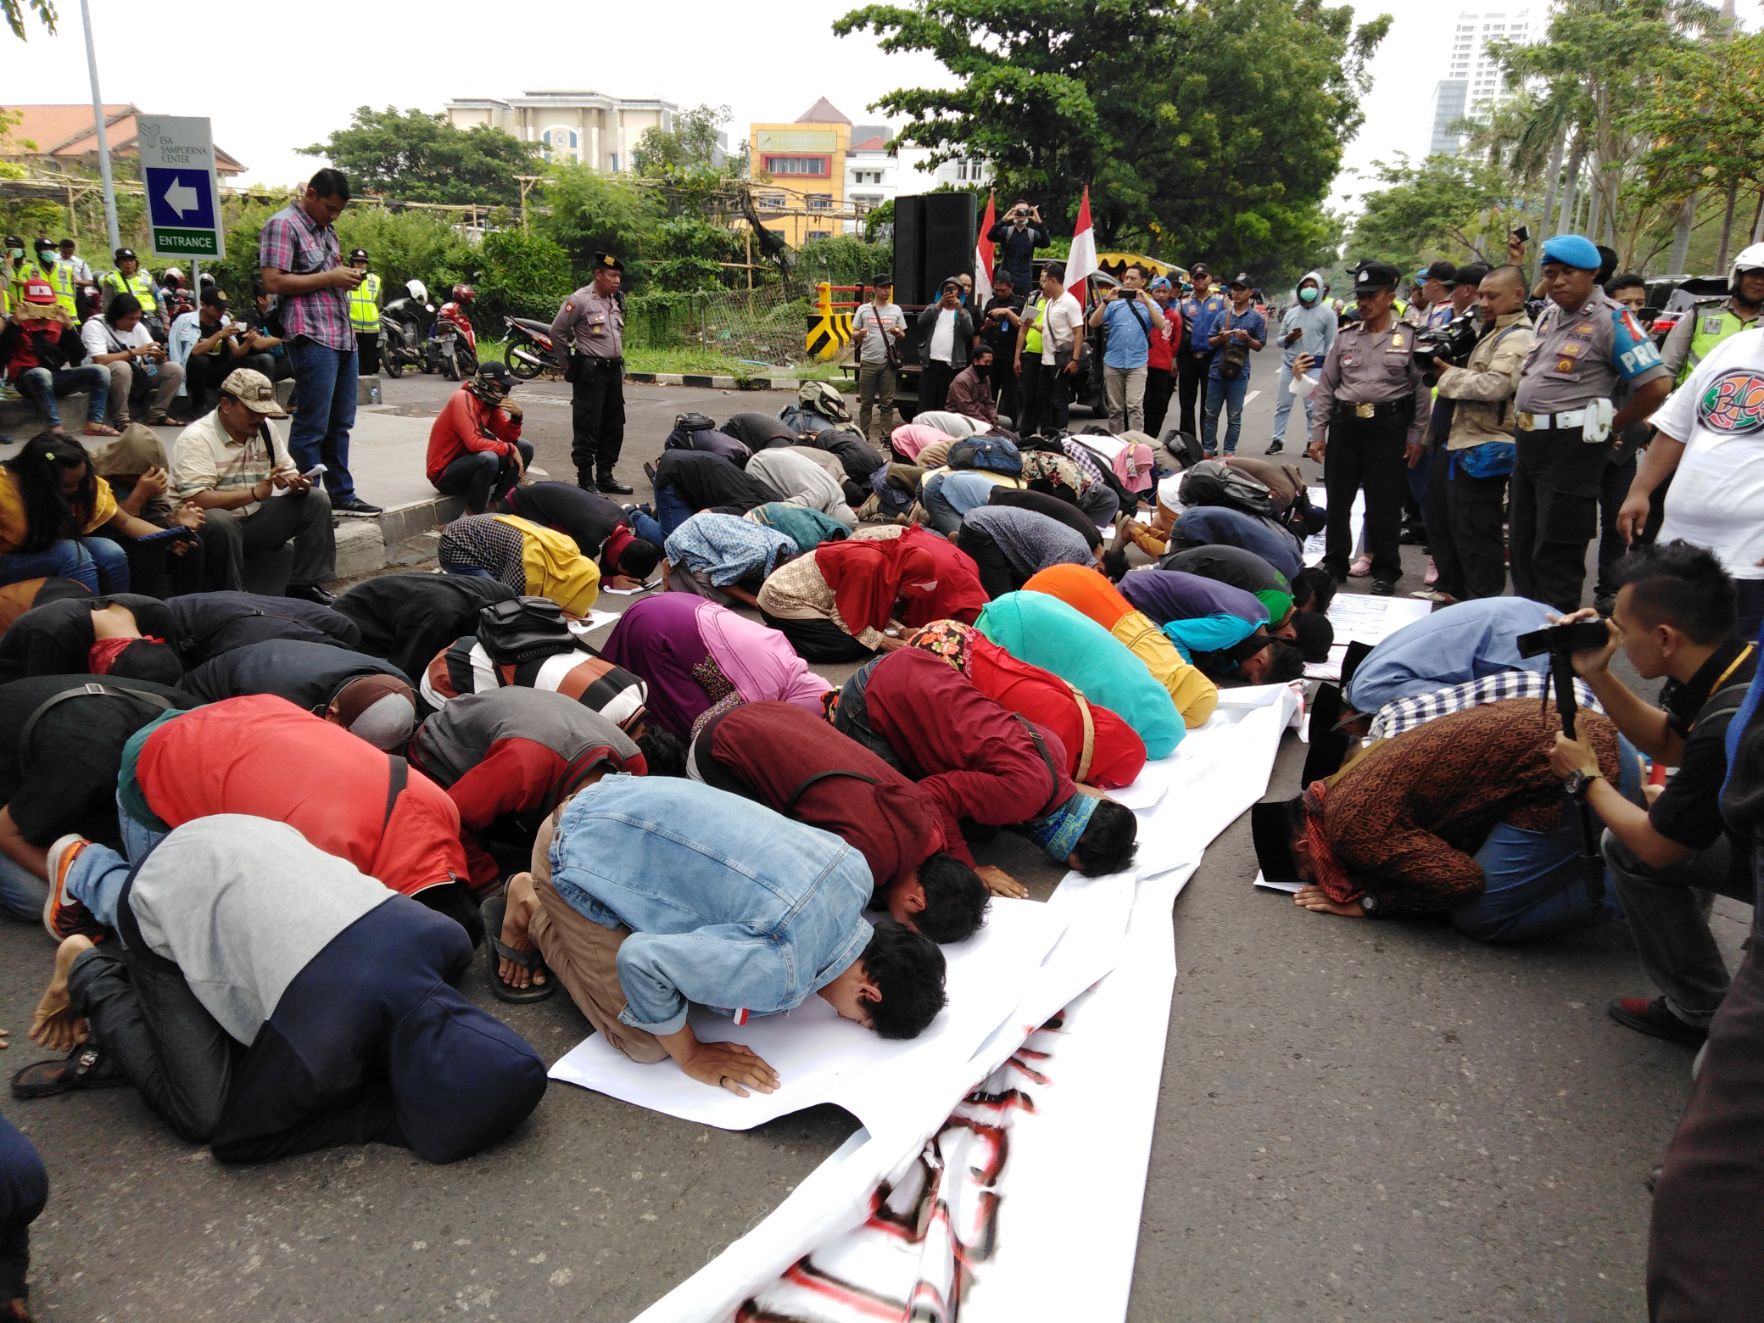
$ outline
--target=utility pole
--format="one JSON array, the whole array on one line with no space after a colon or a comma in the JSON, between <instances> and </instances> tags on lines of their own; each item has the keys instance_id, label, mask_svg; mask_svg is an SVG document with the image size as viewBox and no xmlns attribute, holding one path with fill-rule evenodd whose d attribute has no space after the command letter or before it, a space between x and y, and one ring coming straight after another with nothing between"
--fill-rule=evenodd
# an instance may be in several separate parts
<instances>
[{"instance_id":1,"label":"utility pole","mask_svg":"<svg viewBox=\"0 0 1764 1323\"><path fill-rule=\"evenodd\" d=\"M101 98L94 40L88 0L80 0L80 4L94 113L104 203L110 248L114 251L121 245L106 121Z\"/></svg>"}]
</instances>

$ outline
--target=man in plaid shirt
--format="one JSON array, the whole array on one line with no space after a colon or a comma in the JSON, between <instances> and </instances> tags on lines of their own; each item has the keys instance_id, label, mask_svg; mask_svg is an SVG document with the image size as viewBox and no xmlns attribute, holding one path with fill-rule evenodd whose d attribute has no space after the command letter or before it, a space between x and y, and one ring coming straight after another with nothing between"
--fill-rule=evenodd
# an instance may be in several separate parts
<instances>
[{"instance_id":1,"label":"man in plaid shirt","mask_svg":"<svg viewBox=\"0 0 1764 1323\"><path fill-rule=\"evenodd\" d=\"M328 167L315 173L299 201L274 214L261 230L259 262L264 290L278 298L296 385L296 409L288 444L297 468L304 473L320 462L325 465L324 483L335 511L360 515L378 515L382 510L356 495L348 464L349 436L355 420L358 373L355 338L348 312L348 295L362 279L364 273L340 262L340 246L333 224L349 201L348 181L342 172Z\"/></svg>"}]
</instances>

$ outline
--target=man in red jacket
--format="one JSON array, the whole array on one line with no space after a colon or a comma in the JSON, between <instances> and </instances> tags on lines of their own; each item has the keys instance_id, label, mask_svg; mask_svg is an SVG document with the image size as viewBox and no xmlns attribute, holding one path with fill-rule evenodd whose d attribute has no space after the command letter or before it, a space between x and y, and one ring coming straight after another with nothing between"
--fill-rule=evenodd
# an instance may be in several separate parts
<instances>
[{"instance_id":1,"label":"man in red jacket","mask_svg":"<svg viewBox=\"0 0 1764 1323\"><path fill-rule=\"evenodd\" d=\"M1024 896L1027 891L996 867L977 871L958 831L949 839L943 813L922 790L893 767L804 708L778 701L737 705L703 724L686 767L690 777L757 801L789 817L836 834L863 854L874 882L871 904L886 908L891 917L940 943L965 940L984 922L989 890Z\"/></svg>"},{"instance_id":2,"label":"man in red jacket","mask_svg":"<svg viewBox=\"0 0 1764 1323\"><path fill-rule=\"evenodd\" d=\"M499 498L521 481L534 454L532 445L520 439L523 415L522 407L507 397L515 381L503 363L493 360L481 364L476 375L455 393L432 424L425 468L429 481L444 495L465 495L467 514L482 514L488 510L493 496Z\"/></svg>"}]
</instances>

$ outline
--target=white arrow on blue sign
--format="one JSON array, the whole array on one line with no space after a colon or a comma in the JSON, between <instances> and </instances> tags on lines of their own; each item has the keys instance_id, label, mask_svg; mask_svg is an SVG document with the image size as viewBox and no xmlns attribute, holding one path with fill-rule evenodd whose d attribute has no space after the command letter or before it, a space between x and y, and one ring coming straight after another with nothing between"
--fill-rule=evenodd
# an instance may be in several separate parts
<instances>
[{"instance_id":1,"label":"white arrow on blue sign","mask_svg":"<svg viewBox=\"0 0 1764 1323\"><path fill-rule=\"evenodd\" d=\"M145 183L151 222L154 226L210 228L215 226L214 202L208 171L200 169L170 169L147 167Z\"/></svg>"}]
</instances>

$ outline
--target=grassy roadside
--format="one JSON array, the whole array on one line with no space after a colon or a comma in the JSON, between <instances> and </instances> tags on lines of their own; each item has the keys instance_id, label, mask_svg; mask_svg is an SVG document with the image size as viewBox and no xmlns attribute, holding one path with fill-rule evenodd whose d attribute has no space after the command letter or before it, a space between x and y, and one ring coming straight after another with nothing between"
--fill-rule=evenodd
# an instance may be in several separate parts
<instances>
[{"instance_id":1,"label":"grassy roadside","mask_svg":"<svg viewBox=\"0 0 1764 1323\"><path fill-rule=\"evenodd\" d=\"M825 363L789 364L773 366L734 358L707 349L682 347L666 348L628 347L625 354L626 367L629 372L722 375L744 380L778 377L791 377L801 380L839 381L844 375L836 364ZM480 360L506 359L507 344L504 339L479 341Z\"/></svg>"}]
</instances>

